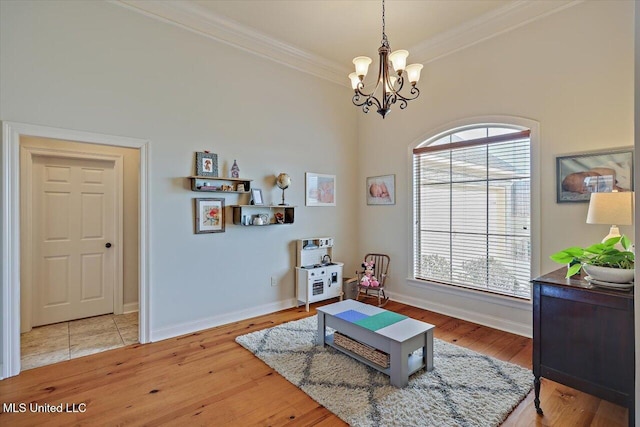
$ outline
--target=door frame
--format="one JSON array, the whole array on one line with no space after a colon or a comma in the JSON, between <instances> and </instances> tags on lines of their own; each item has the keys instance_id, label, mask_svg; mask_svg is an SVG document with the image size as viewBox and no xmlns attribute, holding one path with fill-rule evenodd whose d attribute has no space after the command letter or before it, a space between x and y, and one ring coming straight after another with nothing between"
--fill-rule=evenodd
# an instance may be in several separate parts
<instances>
[{"instance_id":1,"label":"door frame","mask_svg":"<svg viewBox=\"0 0 640 427\"><path fill-rule=\"evenodd\" d=\"M150 141L137 138L132 138L22 123L2 121L1 194L2 231L1 242L1 301L2 311L0 380L20 373L20 208L20 136L31 136L138 149L140 154L139 181L139 285L139 341L143 344L149 342L150 332L150 231L149 211L150 197L149 177Z\"/></svg>"},{"instance_id":2,"label":"door frame","mask_svg":"<svg viewBox=\"0 0 640 427\"><path fill-rule=\"evenodd\" d=\"M114 194L116 215L113 241L115 245L115 269L114 273L113 304L114 314L122 314L124 305L123 298L124 293L123 264L123 156L115 154L95 153L88 150L84 151L55 148L48 148L20 146L20 176L22 224L32 224L33 216L33 163L35 157L46 157L85 160L100 160L113 162L113 166L115 182ZM21 320L20 327L22 333L32 329L33 319L33 282L32 278L33 264L33 244L32 227L21 227L21 302Z\"/></svg>"}]
</instances>

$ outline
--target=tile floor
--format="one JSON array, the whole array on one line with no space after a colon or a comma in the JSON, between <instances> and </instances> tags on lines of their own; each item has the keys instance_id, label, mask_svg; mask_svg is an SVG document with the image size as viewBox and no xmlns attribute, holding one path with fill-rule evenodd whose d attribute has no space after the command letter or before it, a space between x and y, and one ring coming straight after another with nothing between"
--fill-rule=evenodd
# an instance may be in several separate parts
<instances>
[{"instance_id":1,"label":"tile floor","mask_svg":"<svg viewBox=\"0 0 640 427\"><path fill-rule=\"evenodd\" d=\"M119 315L111 314L49 325L34 328L29 332L21 334L21 369L24 370L72 359L131 344L138 343L138 312Z\"/></svg>"}]
</instances>

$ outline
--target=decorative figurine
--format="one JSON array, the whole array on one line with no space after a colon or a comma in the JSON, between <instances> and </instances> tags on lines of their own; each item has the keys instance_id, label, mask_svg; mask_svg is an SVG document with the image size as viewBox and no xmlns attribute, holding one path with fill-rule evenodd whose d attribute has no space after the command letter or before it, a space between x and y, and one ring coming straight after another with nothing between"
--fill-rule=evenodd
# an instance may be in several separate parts
<instances>
[{"instance_id":1,"label":"decorative figurine","mask_svg":"<svg viewBox=\"0 0 640 427\"><path fill-rule=\"evenodd\" d=\"M239 178L239 171L240 171L236 161L235 159L234 162L231 168L231 177L234 178Z\"/></svg>"}]
</instances>

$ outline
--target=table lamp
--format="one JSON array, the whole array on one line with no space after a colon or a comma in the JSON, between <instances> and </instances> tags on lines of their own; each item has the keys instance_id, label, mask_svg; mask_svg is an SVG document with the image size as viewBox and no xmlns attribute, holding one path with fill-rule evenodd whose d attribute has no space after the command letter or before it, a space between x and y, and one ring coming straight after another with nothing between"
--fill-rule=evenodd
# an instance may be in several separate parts
<instances>
[{"instance_id":1,"label":"table lamp","mask_svg":"<svg viewBox=\"0 0 640 427\"><path fill-rule=\"evenodd\" d=\"M631 225L633 221L634 192L615 192L597 192L591 194L586 223L591 224L610 224L611 226L609 233L602 241L603 242L610 238L621 236L617 225Z\"/></svg>"}]
</instances>

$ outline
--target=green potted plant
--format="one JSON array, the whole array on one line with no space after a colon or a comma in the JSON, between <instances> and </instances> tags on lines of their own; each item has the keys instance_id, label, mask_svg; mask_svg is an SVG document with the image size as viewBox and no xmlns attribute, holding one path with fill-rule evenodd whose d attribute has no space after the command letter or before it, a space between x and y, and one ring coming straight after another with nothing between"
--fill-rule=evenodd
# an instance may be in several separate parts
<instances>
[{"instance_id":1,"label":"green potted plant","mask_svg":"<svg viewBox=\"0 0 640 427\"><path fill-rule=\"evenodd\" d=\"M558 252L549 257L554 261L563 264L569 264L566 276L568 278L580 272L583 268L585 273L597 280L613 283L627 283L633 281L634 275L634 262L635 258L634 254L630 249L632 245L630 240L625 235L617 237L613 237L601 243L595 244L585 248L577 247L571 247ZM615 248L618 243L622 250Z\"/></svg>"}]
</instances>

